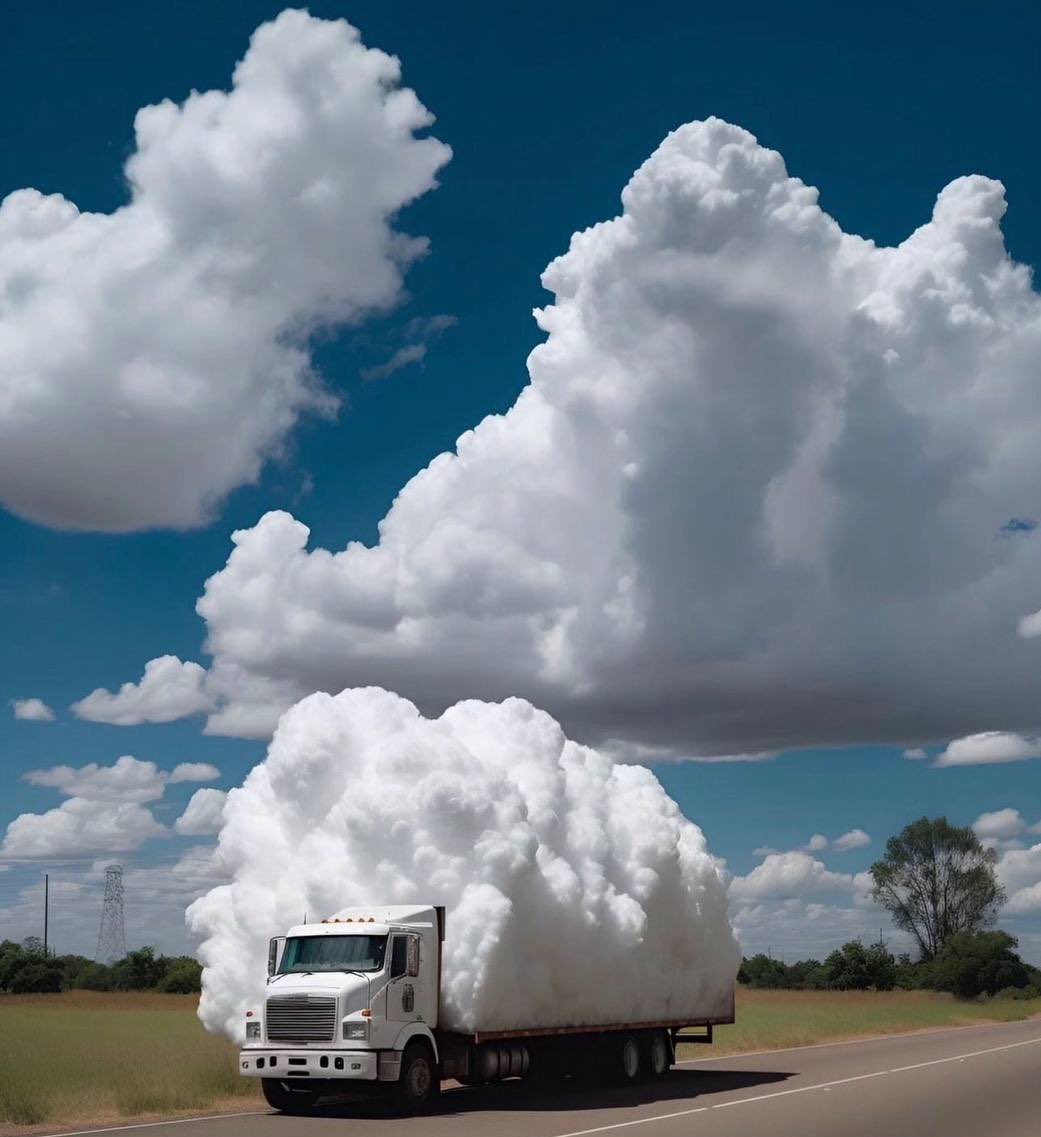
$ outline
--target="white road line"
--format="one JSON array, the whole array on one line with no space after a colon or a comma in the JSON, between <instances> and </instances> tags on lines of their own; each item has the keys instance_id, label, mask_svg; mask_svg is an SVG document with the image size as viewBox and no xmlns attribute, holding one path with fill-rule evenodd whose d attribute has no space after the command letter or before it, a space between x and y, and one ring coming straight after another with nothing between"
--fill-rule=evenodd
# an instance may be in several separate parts
<instances>
[{"instance_id":1,"label":"white road line","mask_svg":"<svg viewBox=\"0 0 1041 1137\"><path fill-rule=\"evenodd\" d=\"M196 1116L164 1121L144 1122L105 1128L97 1128L75 1131L65 1131L54 1134L44 1135L44 1137L83 1137L87 1135L172 1125L186 1124L196 1122L255 1116L271 1115L271 1110L263 1110L205 1116Z\"/></svg>"},{"instance_id":2,"label":"white road line","mask_svg":"<svg viewBox=\"0 0 1041 1137\"><path fill-rule=\"evenodd\" d=\"M701 1107L631 1120L593 1128L556 1135L556 1137L582 1137L586 1135L645 1124L708 1111L757 1102L818 1090L828 1090L833 1087L922 1068L1010 1050L1029 1045L1041 1044L1041 1036L1031 1039L901 1067L876 1071L821 1083L768 1093L715 1104L709 1107Z\"/></svg>"},{"instance_id":3,"label":"white road line","mask_svg":"<svg viewBox=\"0 0 1041 1137\"><path fill-rule=\"evenodd\" d=\"M1012 1049L1041 1042L1041 1038L1035 1038L998 1047L990 1048L952 1057L938 1059L892 1069L887 1073L897 1073L926 1067L953 1061L959 1061L978 1056Z\"/></svg>"},{"instance_id":4,"label":"white road line","mask_svg":"<svg viewBox=\"0 0 1041 1137\"><path fill-rule=\"evenodd\" d=\"M888 1075L891 1071L884 1070L802 1087L799 1087L716 1104L710 1108L719 1109L786 1096L817 1090L828 1089L835 1086Z\"/></svg>"},{"instance_id":5,"label":"white road line","mask_svg":"<svg viewBox=\"0 0 1041 1137\"><path fill-rule=\"evenodd\" d=\"M651 1117L636 1119L578 1131L574 1131L566 1134L556 1135L556 1137L584 1137L588 1134L599 1133L621 1128L639 1125L704 1112L708 1112L710 1107L703 1106L662 1115L656 1115Z\"/></svg>"},{"instance_id":6,"label":"white road line","mask_svg":"<svg viewBox=\"0 0 1041 1137\"><path fill-rule=\"evenodd\" d=\"M1035 1019L1027 1018L1005 1022L975 1023L954 1027L924 1030L897 1031L886 1034L858 1037L814 1044L788 1047L736 1052L702 1058L690 1058L677 1061L673 1064L677 1066L732 1060L773 1054L856 1045L872 1042L931 1037L942 1034L951 1034L971 1030L994 1029L1018 1025L1030 1024Z\"/></svg>"}]
</instances>

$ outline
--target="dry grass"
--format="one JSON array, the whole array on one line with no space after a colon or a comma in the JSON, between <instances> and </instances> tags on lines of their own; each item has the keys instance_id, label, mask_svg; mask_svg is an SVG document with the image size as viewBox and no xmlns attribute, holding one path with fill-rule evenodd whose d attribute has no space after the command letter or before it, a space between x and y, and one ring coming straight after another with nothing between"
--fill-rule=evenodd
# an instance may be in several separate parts
<instances>
[{"instance_id":1,"label":"dry grass","mask_svg":"<svg viewBox=\"0 0 1041 1137\"><path fill-rule=\"evenodd\" d=\"M0 996L0 1136L136 1120L264 1108L257 1081L238 1076L233 1044L203 1032L195 1015L195 997L138 993L72 992L55 996ZM1041 1014L1041 1001L960 1003L948 997L926 992L856 993L739 991L736 1025L718 1029L716 1047L686 1047L683 1058L794 1046L829 1040L993 1021L1010 1021Z\"/></svg>"},{"instance_id":2,"label":"dry grass","mask_svg":"<svg viewBox=\"0 0 1041 1137\"><path fill-rule=\"evenodd\" d=\"M1017 1021L1041 1014L1041 999L1025 1001L1003 1000L959 1001L948 995L924 991L861 992L769 991L738 988L735 1025L716 1028L713 1047L684 1046L682 1057L688 1058L807 1045L826 1041L970 1025L976 1023Z\"/></svg>"},{"instance_id":3,"label":"dry grass","mask_svg":"<svg viewBox=\"0 0 1041 1137\"><path fill-rule=\"evenodd\" d=\"M258 1083L238 1076L235 1049L228 1041L206 1034L195 1016L196 997L142 993L98 993L78 991L60 995L0 997L0 1124L9 1132L23 1131L13 1126L97 1123L101 1120L206 1111L235 1098L244 1110L261 1101Z\"/></svg>"}]
</instances>

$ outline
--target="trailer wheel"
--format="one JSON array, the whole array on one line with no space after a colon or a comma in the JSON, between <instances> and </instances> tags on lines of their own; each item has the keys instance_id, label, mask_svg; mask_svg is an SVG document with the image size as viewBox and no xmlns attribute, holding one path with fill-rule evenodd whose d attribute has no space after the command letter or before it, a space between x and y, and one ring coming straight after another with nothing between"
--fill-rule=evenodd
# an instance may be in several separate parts
<instances>
[{"instance_id":1,"label":"trailer wheel","mask_svg":"<svg viewBox=\"0 0 1041 1137\"><path fill-rule=\"evenodd\" d=\"M651 1079L656 1080L661 1079L668 1071L671 1065L672 1059L670 1042L664 1031L658 1030L651 1032L646 1042L644 1059L646 1075Z\"/></svg>"},{"instance_id":2,"label":"trailer wheel","mask_svg":"<svg viewBox=\"0 0 1041 1137\"><path fill-rule=\"evenodd\" d=\"M396 1090L396 1103L399 1110L407 1114L419 1114L428 1109L440 1094L440 1073L429 1045L423 1041L417 1040L407 1044L402 1058L399 1081Z\"/></svg>"},{"instance_id":3,"label":"trailer wheel","mask_svg":"<svg viewBox=\"0 0 1041 1137\"><path fill-rule=\"evenodd\" d=\"M318 1091L310 1087L300 1086L277 1079L262 1078L262 1090L267 1103L274 1109L290 1115L305 1114L316 1105L321 1095Z\"/></svg>"},{"instance_id":4,"label":"trailer wheel","mask_svg":"<svg viewBox=\"0 0 1041 1137\"><path fill-rule=\"evenodd\" d=\"M616 1080L623 1085L635 1084L640 1079L642 1063L639 1042L636 1036L631 1034L626 1034L619 1037L615 1044L615 1058L614 1063Z\"/></svg>"}]
</instances>

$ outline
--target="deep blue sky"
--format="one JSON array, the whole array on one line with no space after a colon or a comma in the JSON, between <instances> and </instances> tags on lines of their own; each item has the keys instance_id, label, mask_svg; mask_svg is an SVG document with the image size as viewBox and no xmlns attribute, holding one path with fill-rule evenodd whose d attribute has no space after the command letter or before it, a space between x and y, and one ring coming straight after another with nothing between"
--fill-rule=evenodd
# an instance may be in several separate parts
<instances>
[{"instance_id":1,"label":"deep blue sky","mask_svg":"<svg viewBox=\"0 0 1041 1137\"><path fill-rule=\"evenodd\" d=\"M335 339L318 353L326 380L349 400L340 421L305 424L285 467L269 469L261 486L237 492L212 526L189 534L91 536L54 533L0 513L0 699L35 694L60 709L60 723L48 727L0 716L0 760L5 790L0 825L22 810L53 807L56 796L19 783L21 772L44 764L108 761L125 752L168 766L179 760L214 760L232 785L261 751L253 744L200 737L196 723L128 730L74 722L64 708L91 689L139 677L144 660L169 652L200 659L202 627L193 610L204 579L224 563L231 529L252 524L267 507L291 507L321 544L338 549L349 539L373 540L376 525L402 482L484 415L508 407L525 382L524 357L539 338L529 310L545 300L538 274L577 229L616 213L621 186L669 129L712 113L739 123L784 155L791 172L820 188L822 204L846 230L894 244L927 219L939 188L958 175L980 171L1004 181L1011 206L1004 228L1012 255L1035 266L1041 259L1036 118L1041 99L1041 8L1024 4L733 5L572 3L553 6L382 2L311 4L314 15L348 17L369 44L401 56L405 80L438 117L434 133L455 149L440 186L407 213L406 229L431 237L432 255L409 274L409 302L392 316ZM121 175L137 107L196 89L226 87L251 31L282 4L172 2L18 6L7 11L0 51L0 196L24 185L67 195L83 209L109 211L126 199ZM748 871L754 845L795 846L817 829L832 835L857 825L880 839L923 811L969 821L981 810L1015 806L1035 820L1041 811L1041 763L945 771L904 761L896 751L792 755L771 764L666 767L663 781L737 871ZM459 322L432 346L426 362L378 383L361 383L357 371L390 355L408 318L450 312ZM0 877L0 904L10 900L34 870L18 869ZM848 855L842 868L865 868L875 849Z\"/></svg>"}]
</instances>

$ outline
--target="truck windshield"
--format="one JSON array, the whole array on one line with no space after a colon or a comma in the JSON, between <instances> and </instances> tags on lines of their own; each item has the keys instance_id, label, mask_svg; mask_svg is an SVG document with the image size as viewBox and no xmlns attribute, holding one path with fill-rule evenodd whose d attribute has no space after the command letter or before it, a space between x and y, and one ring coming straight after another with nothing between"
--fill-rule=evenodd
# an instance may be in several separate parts
<instances>
[{"instance_id":1,"label":"truck windshield","mask_svg":"<svg viewBox=\"0 0 1041 1137\"><path fill-rule=\"evenodd\" d=\"M280 973L347 971L379 971L383 965L387 937L383 935L354 935L348 936L323 935L319 936L292 937L287 940L279 969Z\"/></svg>"}]
</instances>

